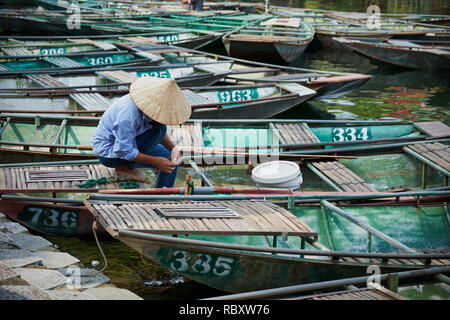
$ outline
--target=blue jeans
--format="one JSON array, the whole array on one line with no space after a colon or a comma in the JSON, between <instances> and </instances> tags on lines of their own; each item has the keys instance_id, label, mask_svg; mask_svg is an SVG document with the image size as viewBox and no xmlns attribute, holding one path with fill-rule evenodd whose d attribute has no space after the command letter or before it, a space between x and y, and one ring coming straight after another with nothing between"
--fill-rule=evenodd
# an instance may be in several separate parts
<instances>
[{"instance_id":1,"label":"blue jeans","mask_svg":"<svg viewBox=\"0 0 450 320\"><path fill-rule=\"evenodd\" d=\"M160 126L154 126L149 130L136 137L136 142L138 151L147 155L168 158L170 157L170 152L163 146L159 144L166 134L167 130L167 125L162 125ZM106 158L99 156L97 156L100 162L107 167L114 168L125 165L130 169L142 167L156 168L153 165L144 163L135 162L117 158ZM158 188L169 187L173 187L177 173L178 167L174 167L176 168L169 174L159 171L156 186Z\"/></svg>"}]
</instances>

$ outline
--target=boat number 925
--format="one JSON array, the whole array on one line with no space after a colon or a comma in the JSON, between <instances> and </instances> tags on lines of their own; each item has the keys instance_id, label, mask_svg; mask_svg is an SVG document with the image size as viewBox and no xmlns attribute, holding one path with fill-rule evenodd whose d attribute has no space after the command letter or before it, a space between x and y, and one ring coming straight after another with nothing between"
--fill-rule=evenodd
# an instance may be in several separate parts
<instances>
[{"instance_id":1,"label":"boat number 925","mask_svg":"<svg viewBox=\"0 0 450 320\"><path fill-rule=\"evenodd\" d=\"M234 258L219 256L214 256L206 254L198 253L190 253L182 250L178 250L173 252L173 254L168 260L169 267L173 270L179 272L184 272L202 274L207 274L209 273L218 276L226 276L230 274L232 270L232 266L234 262Z\"/></svg>"},{"instance_id":2,"label":"boat number 925","mask_svg":"<svg viewBox=\"0 0 450 320\"><path fill-rule=\"evenodd\" d=\"M366 127L362 127L358 128L354 127L347 127L345 128L334 128L332 131L332 141L338 142L345 141L349 141L366 140L371 139L371 135L370 130Z\"/></svg>"}]
</instances>

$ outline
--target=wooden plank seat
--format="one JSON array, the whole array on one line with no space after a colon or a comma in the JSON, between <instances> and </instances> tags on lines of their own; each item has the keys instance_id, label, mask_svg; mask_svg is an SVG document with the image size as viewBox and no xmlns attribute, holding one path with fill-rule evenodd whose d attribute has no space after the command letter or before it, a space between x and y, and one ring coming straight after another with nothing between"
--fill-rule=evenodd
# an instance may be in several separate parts
<instances>
[{"instance_id":1,"label":"wooden plank seat","mask_svg":"<svg viewBox=\"0 0 450 320\"><path fill-rule=\"evenodd\" d=\"M327 293L321 293L295 298L295 300L407 300L406 298L402 297L395 293L383 287L378 286L376 287L364 288L349 290Z\"/></svg>"},{"instance_id":2,"label":"wooden plank seat","mask_svg":"<svg viewBox=\"0 0 450 320\"><path fill-rule=\"evenodd\" d=\"M275 128L276 128L283 139L282 143L291 144L316 143L319 143L320 141L308 127L305 123L274 123Z\"/></svg>"},{"instance_id":3,"label":"wooden plank seat","mask_svg":"<svg viewBox=\"0 0 450 320\"><path fill-rule=\"evenodd\" d=\"M377 190L364 181L364 180L350 170L338 161L316 161L310 163L340 188L344 191L351 192L377 192Z\"/></svg>"},{"instance_id":4,"label":"wooden plank seat","mask_svg":"<svg viewBox=\"0 0 450 320\"><path fill-rule=\"evenodd\" d=\"M5 53L6 56L25 56L32 55L32 52L23 47L5 47L0 49Z\"/></svg>"},{"instance_id":5,"label":"wooden plank seat","mask_svg":"<svg viewBox=\"0 0 450 320\"><path fill-rule=\"evenodd\" d=\"M443 123L439 121L429 121L425 122L415 122L414 125L416 127L420 130L429 135L435 137L446 137L450 136L450 127Z\"/></svg>"},{"instance_id":6,"label":"wooden plank seat","mask_svg":"<svg viewBox=\"0 0 450 320\"><path fill-rule=\"evenodd\" d=\"M110 102L108 100L98 93L77 93L75 94L70 94L70 97L75 101L82 107L87 110L105 110L110 106Z\"/></svg>"},{"instance_id":7,"label":"wooden plank seat","mask_svg":"<svg viewBox=\"0 0 450 320\"><path fill-rule=\"evenodd\" d=\"M112 44L107 42L97 41L90 39L69 39L69 41L77 43L88 44L94 45L95 46L103 50L107 51L111 50L115 50L116 48L117 47Z\"/></svg>"},{"instance_id":8,"label":"wooden plank seat","mask_svg":"<svg viewBox=\"0 0 450 320\"><path fill-rule=\"evenodd\" d=\"M178 202L123 202L86 200L85 203L90 211L97 217L102 225L111 233L124 229L157 234L210 234L233 235L282 235L312 237L317 240L317 233L307 225L288 211L270 202L262 201L200 201ZM176 210L181 214L177 216L163 215L157 212L162 208ZM234 215L222 215L227 210ZM220 214L216 211L220 209Z\"/></svg>"},{"instance_id":9,"label":"wooden plank seat","mask_svg":"<svg viewBox=\"0 0 450 320\"><path fill-rule=\"evenodd\" d=\"M414 151L408 153L417 158L417 154L418 155L422 156L443 169L448 172L450 171L450 147L441 143L435 142L437 143L422 143L405 146L404 149L406 151Z\"/></svg>"},{"instance_id":10,"label":"wooden plank seat","mask_svg":"<svg viewBox=\"0 0 450 320\"><path fill-rule=\"evenodd\" d=\"M167 133L170 137L174 144L180 147L184 146L195 147L203 147L204 143L202 135L202 129L200 124L182 124L180 125L167 126Z\"/></svg>"},{"instance_id":11,"label":"wooden plank seat","mask_svg":"<svg viewBox=\"0 0 450 320\"><path fill-rule=\"evenodd\" d=\"M87 110L106 110L110 106L110 102L108 100L98 93L74 93L69 95L72 99L82 107ZM34 82L39 85L43 87L66 87L66 85L54 78L49 75L28 75L27 77Z\"/></svg>"},{"instance_id":12,"label":"wooden plank seat","mask_svg":"<svg viewBox=\"0 0 450 320\"><path fill-rule=\"evenodd\" d=\"M83 67L84 65L78 62L73 60L66 57L44 57L43 60L48 62L51 63L51 64L61 68L74 68Z\"/></svg>"},{"instance_id":13,"label":"wooden plank seat","mask_svg":"<svg viewBox=\"0 0 450 320\"><path fill-rule=\"evenodd\" d=\"M104 71L96 72L97 75L104 77L114 82L121 83L130 83L134 81L134 80L138 78L137 76L131 73L122 70L119 70L115 71Z\"/></svg>"},{"instance_id":14,"label":"wooden plank seat","mask_svg":"<svg viewBox=\"0 0 450 320\"><path fill-rule=\"evenodd\" d=\"M14 193L19 192L24 193L47 192L96 192L101 189L121 189L120 183L115 182L101 185L97 185L89 188L82 188L77 185L85 183L89 179L111 178L115 177L114 169L106 167L100 164L91 164L87 165L69 165L47 166L38 166L10 167L0 168L0 193Z\"/></svg>"},{"instance_id":15,"label":"wooden plank seat","mask_svg":"<svg viewBox=\"0 0 450 320\"><path fill-rule=\"evenodd\" d=\"M193 91L186 89L184 90L182 90L186 97L192 105L208 105L213 103L213 102L196 93Z\"/></svg>"},{"instance_id":16,"label":"wooden plank seat","mask_svg":"<svg viewBox=\"0 0 450 320\"><path fill-rule=\"evenodd\" d=\"M27 75L26 77L38 85L44 87L66 87L66 85L58 80L49 75L45 74L41 74L37 75Z\"/></svg>"},{"instance_id":17,"label":"wooden plank seat","mask_svg":"<svg viewBox=\"0 0 450 320\"><path fill-rule=\"evenodd\" d=\"M369 259L365 258L347 257L341 257L341 260L345 262L360 263L371 263L379 265L387 264L390 265L401 265L420 266L424 266L428 264L435 266L450 265L450 259L431 259L428 262L424 259L388 259L387 261L383 261L380 258L376 259L373 258Z\"/></svg>"}]
</instances>

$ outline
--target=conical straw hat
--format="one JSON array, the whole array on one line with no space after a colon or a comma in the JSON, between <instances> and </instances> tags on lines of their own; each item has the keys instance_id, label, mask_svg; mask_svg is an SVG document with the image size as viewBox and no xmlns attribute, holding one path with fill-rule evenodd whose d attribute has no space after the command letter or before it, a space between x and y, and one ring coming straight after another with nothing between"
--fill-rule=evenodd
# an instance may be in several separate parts
<instances>
[{"instance_id":1,"label":"conical straw hat","mask_svg":"<svg viewBox=\"0 0 450 320\"><path fill-rule=\"evenodd\" d=\"M183 123L189 119L192 112L191 105L184 94L173 79L160 78L154 77L141 77L132 82L130 86L130 95L133 101L142 112L155 121L168 125L177 125Z\"/></svg>"}]
</instances>

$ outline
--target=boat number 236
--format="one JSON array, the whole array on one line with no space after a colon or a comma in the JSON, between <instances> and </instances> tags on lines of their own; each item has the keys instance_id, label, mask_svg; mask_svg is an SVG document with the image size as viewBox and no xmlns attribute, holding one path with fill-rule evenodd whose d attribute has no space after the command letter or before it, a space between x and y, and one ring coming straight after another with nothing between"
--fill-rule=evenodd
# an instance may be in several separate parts
<instances>
[{"instance_id":1,"label":"boat number 236","mask_svg":"<svg viewBox=\"0 0 450 320\"><path fill-rule=\"evenodd\" d=\"M233 258L220 256L213 256L206 254L194 254L181 250L176 250L173 254L169 261L170 268L178 272L187 272L203 274L212 273L217 276L226 276L230 274L234 260Z\"/></svg>"},{"instance_id":2,"label":"boat number 236","mask_svg":"<svg viewBox=\"0 0 450 320\"><path fill-rule=\"evenodd\" d=\"M370 135L369 129L366 127L359 128L351 127L347 127L345 128L334 128L332 132L332 141L340 142L343 141L367 140L371 138Z\"/></svg>"}]
</instances>

